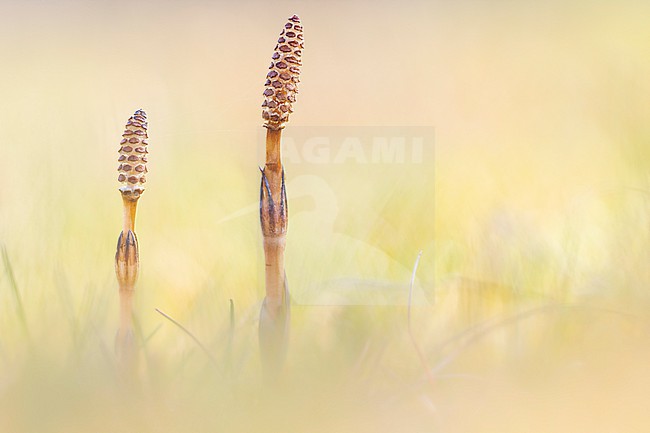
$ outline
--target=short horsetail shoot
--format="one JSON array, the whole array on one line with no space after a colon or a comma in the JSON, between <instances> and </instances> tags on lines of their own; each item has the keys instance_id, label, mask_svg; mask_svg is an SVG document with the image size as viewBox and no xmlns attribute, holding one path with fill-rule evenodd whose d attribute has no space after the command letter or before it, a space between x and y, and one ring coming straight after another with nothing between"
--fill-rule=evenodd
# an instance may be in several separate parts
<instances>
[{"instance_id":1,"label":"short horsetail shoot","mask_svg":"<svg viewBox=\"0 0 650 433\"><path fill-rule=\"evenodd\" d=\"M135 232L135 222L137 203L144 190L144 183L146 182L148 145L147 124L146 112L138 110L128 119L120 144L119 155L118 180L121 185L119 189L123 203L123 226L118 240L115 258L115 268L119 286L120 306L120 320L115 345L118 361L124 366L132 365L136 357L133 322L133 300L139 267L139 260L138 241Z\"/></svg>"}]
</instances>

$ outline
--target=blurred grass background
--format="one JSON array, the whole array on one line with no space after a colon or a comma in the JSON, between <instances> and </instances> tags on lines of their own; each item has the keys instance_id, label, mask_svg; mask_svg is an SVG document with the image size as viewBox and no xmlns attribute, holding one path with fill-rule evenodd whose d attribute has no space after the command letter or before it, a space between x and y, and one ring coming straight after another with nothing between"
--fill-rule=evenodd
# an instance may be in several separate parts
<instances>
[{"instance_id":1,"label":"blurred grass background","mask_svg":"<svg viewBox=\"0 0 650 433\"><path fill-rule=\"evenodd\" d=\"M0 241L6 250L0 281L0 432L139 431L641 431L648 423L648 303L650 52L649 4L640 1L606 2L417 1L409 2L147 2L9 1L0 1L0 150ZM308 216L316 201L292 201L287 254L289 281L337 280L342 269L355 271L359 280L403 288L406 299L411 268L419 250L425 250L418 271L418 287L430 302L413 308L413 331L437 380L429 385L408 334L405 306L348 306L295 306L286 387L271 393L260 386L256 319L263 291L261 239L256 211L223 221L232 214L257 203L259 180L262 85L272 48L285 18L294 12L303 18L306 44L300 94L289 126L341 127L434 126L436 155L417 165L365 168L361 179L354 164L336 167L330 183L338 205L332 231L325 233ZM112 348L117 316L117 294L112 261L122 213L116 178L118 142L127 117L142 106L150 119L150 176L137 216L142 265L137 295L138 322L144 345L138 386L119 382ZM187 326L215 355L216 368L188 337L154 311L157 306ZM378 254L345 254L347 246L332 241L331 235ZM229 299L235 304L235 326L229 326Z\"/></svg>"}]
</instances>

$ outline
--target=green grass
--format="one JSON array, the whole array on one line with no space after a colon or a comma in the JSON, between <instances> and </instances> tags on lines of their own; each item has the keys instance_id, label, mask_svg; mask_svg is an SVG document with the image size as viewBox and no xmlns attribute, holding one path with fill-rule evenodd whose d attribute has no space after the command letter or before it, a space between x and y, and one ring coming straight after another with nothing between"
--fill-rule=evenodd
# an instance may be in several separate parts
<instances>
[{"instance_id":1,"label":"green grass","mask_svg":"<svg viewBox=\"0 0 650 433\"><path fill-rule=\"evenodd\" d=\"M283 386L273 390L262 386L257 337L257 319L263 292L263 257L257 205L262 75L277 26L295 8L279 13L274 5L131 5L129 9L90 6L78 11L43 4L41 9L9 2L0 5L0 14L14 17L2 33L7 66L0 71L0 246L0 432L354 431L520 432L525 431L641 431L647 424L649 290L648 246L650 241L648 115L647 7L630 1L615 5L453 4L379 4L371 10L363 2L348 3L343 26L340 10L324 5L300 5L305 32L304 74L292 125L434 125L436 156L417 166L287 166L290 221L287 249L287 273L292 291L325 286L338 290L318 292L316 305L293 304L291 340ZM122 214L115 163L124 118L141 105L150 116L150 174L137 210L141 271L136 293L137 333L141 348L137 382L126 383L117 370L113 345L118 317L118 291L112 262ZM418 268L408 333L407 302L415 256L424 251ZM362 290L366 305L340 305L342 292ZM329 185L331 196L298 195L324 183L300 176L312 174ZM333 218L315 213L321 201L335 197ZM371 305L384 290L400 305ZM141 53L126 50L137 42L147 46ZM194 337L155 311L163 310ZM224 59L241 62L237 68L224 68ZM433 385L426 378L424 364L433 372Z\"/></svg>"}]
</instances>

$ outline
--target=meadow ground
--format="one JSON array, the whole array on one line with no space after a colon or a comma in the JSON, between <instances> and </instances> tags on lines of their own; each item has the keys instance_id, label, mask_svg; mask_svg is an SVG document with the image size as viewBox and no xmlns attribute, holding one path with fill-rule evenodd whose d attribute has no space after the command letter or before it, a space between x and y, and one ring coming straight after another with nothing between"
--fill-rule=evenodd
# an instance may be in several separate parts
<instances>
[{"instance_id":1,"label":"meadow ground","mask_svg":"<svg viewBox=\"0 0 650 433\"><path fill-rule=\"evenodd\" d=\"M650 247L650 107L649 6L641 2L430 2L226 3L216 2L19 2L0 1L2 66L0 74L0 432L8 432L397 431L422 432L627 432L648 430L649 418ZM257 318L263 293L263 259L257 205L263 137L260 110L263 79L280 25L292 13L300 14L305 28L302 81L292 120L285 132L290 219L286 260L293 300L291 341L285 374L279 383L263 385L257 343ZM130 378L119 375L113 349L119 302L112 259L122 220L117 180L117 148L126 118L142 106L149 115L150 151L148 184L137 211L142 273L137 286L136 317L141 350L138 371ZM409 333L407 307L411 275L418 251L423 251L414 284ZM395 153L372 154L377 139L395 138ZM154 310L158 308L186 327L207 349L209 356L189 336Z\"/></svg>"}]
</instances>

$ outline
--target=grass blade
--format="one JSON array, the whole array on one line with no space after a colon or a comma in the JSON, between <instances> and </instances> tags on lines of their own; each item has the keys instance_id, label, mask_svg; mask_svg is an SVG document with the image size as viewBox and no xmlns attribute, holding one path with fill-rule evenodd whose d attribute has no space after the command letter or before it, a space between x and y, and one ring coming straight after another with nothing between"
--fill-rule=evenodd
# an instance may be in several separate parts
<instances>
[{"instance_id":1,"label":"grass blade","mask_svg":"<svg viewBox=\"0 0 650 433\"><path fill-rule=\"evenodd\" d=\"M2 254L5 271L8 277L10 285L13 291L15 297L16 303L17 314L22 326L26 336L29 336L29 334L25 312L20 291L18 287L8 253L5 245L2 245Z\"/></svg>"},{"instance_id":2,"label":"grass blade","mask_svg":"<svg viewBox=\"0 0 650 433\"><path fill-rule=\"evenodd\" d=\"M214 357L206 347L187 329L173 318L156 307L155 311L157 312L174 324L192 339L202 350L208 357L212 363L216 366L218 366L218 363Z\"/></svg>"}]
</instances>

